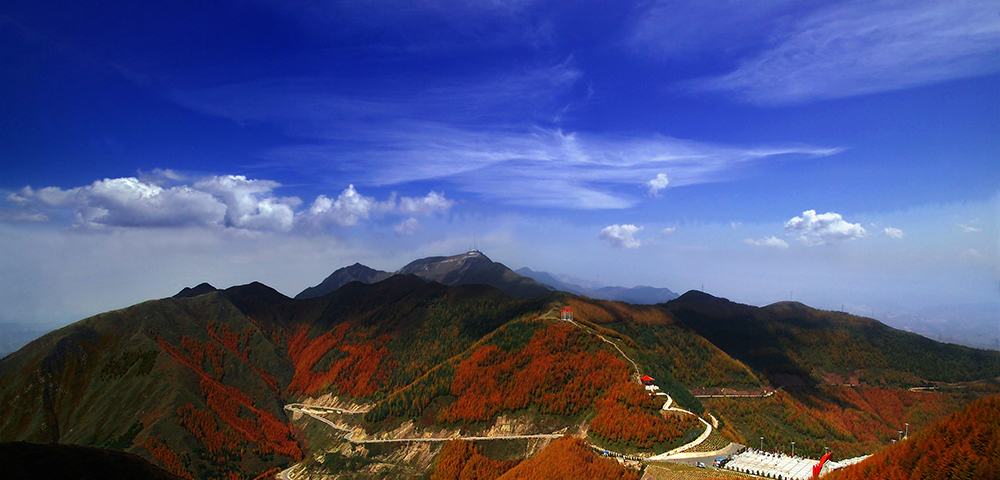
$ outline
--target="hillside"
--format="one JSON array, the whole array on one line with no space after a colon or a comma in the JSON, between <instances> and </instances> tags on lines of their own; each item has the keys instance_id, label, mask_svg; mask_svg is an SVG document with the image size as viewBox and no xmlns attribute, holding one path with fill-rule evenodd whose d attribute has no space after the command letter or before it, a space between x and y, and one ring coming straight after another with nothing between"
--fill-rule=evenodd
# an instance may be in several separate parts
<instances>
[{"instance_id":1,"label":"hillside","mask_svg":"<svg viewBox=\"0 0 1000 480\"><path fill-rule=\"evenodd\" d=\"M447 287L411 276L397 276L375 285L352 284L326 297L295 302L259 282L193 297L156 300L89 318L44 336L0 362L0 381L3 391L1 435L3 439L66 443L114 448L137 453L184 477L213 478L236 475L246 478L302 458L302 449L282 406L302 395L325 393L374 398L405 385L509 319L539 308L537 304L514 303L499 291L486 286Z\"/></svg>"},{"instance_id":2,"label":"hillside","mask_svg":"<svg viewBox=\"0 0 1000 480\"><path fill-rule=\"evenodd\" d=\"M833 472L824 478L832 480L849 480L878 478L908 480L913 479L933 480L940 479L994 479L1000 477L1000 395L994 395L974 402L918 433L855 465Z\"/></svg>"},{"instance_id":3,"label":"hillside","mask_svg":"<svg viewBox=\"0 0 1000 480\"><path fill-rule=\"evenodd\" d=\"M665 396L649 396L635 380L646 374L680 406L700 414L705 406L723 421L720 431L738 441L763 434L780 442L794 438L805 451L831 441L841 451L864 450L885 441L900 420L922 426L969 401L965 397L878 389L784 389L765 399L698 400L689 390L718 389L759 392L790 371L802 382L818 383L840 373L837 353L853 342L867 342L869 359L885 358L888 365L859 376L882 381L928 374L928 379L995 376L987 353L934 344L942 359L929 367L920 345L875 322L793 304L754 308L694 292L661 306L639 306L552 292L520 301L483 283L453 286L402 273L371 284L354 280L320 297L292 299L258 282L218 290L205 284L166 298L91 317L41 337L0 362L0 437L5 441L57 442L132 452L183 478L249 480L298 463L298 470L331 474L350 471L352 479L387 474L408 477L428 474L443 444L398 442L416 437L492 436L514 431L519 438L458 452L489 472L501 461L532 457L560 434L577 435L598 446L625 453L663 452L696 438L704 428L694 416L661 411ZM411 269L449 281L475 271L490 260L470 254L462 258L424 259ZM285 406L300 401L347 409L352 413L326 415L337 428ZM559 319L563 307L574 310L574 322ZM529 459L505 471L510 475L532 463ZM738 341L717 332L736 332Z\"/></svg>"},{"instance_id":4,"label":"hillside","mask_svg":"<svg viewBox=\"0 0 1000 480\"><path fill-rule=\"evenodd\" d=\"M856 383L903 386L923 385L929 382L958 382L1000 377L1000 352L980 350L937 342L918 335L894 329L874 320L839 312L817 310L796 302L782 302L760 308L735 303L700 292L692 291L662 306L666 312L732 357L749 366L774 386Z\"/></svg>"}]
</instances>

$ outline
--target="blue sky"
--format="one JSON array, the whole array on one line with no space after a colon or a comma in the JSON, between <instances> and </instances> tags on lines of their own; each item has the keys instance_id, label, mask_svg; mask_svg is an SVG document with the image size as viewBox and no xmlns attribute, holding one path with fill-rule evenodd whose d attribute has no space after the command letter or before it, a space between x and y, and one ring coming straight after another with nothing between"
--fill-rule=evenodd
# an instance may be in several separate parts
<instances>
[{"instance_id":1,"label":"blue sky","mask_svg":"<svg viewBox=\"0 0 1000 480\"><path fill-rule=\"evenodd\" d=\"M662 286L681 292L695 288L757 306L791 297L817 307L882 313L943 304L984 303L1000 309L1000 7L988 1L889 2L573 2L517 1L215 2L211 5L13 0L0 7L0 321L63 323L208 281L220 287L260 280L291 296L354 261L393 271L418 256L458 254L475 244L496 261L608 284Z\"/></svg>"}]
</instances>

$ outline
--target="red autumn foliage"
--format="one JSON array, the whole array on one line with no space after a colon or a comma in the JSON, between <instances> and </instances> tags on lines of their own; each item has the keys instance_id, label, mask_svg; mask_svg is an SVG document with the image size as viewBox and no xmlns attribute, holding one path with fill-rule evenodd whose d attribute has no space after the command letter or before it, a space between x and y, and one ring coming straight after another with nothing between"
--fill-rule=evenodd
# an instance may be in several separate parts
<instances>
[{"instance_id":1,"label":"red autumn foliage","mask_svg":"<svg viewBox=\"0 0 1000 480\"><path fill-rule=\"evenodd\" d=\"M643 449L651 448L656 444L675 440L700 424L694 415L676 414L661 415L655 397L650 396L639 384L624 382L613 385L604 397L597 402L596 407L598 414L590 423L590 431L608 441L629 443Z\"/></svg>"},{"instance_id":2,"label":"red autumn foliage","mask_svg":"<svg viewBox=\"0 0 1000 480\"><path fill-rule=\"evenodd\" d=\"M450 391L458 399L440 412L439 417L443 422L486 421L499 412L517 410L534 403L542 412L569 415L575 414L591 406L595 398L614 383L628 380L627 367L621 359L602 350L594 352L587 350L587 335L567 324L558 324L536 332L525 348L509 352L492 345L480 347L457 366Z\"/></svg>"},{"instance_id":3,"label":"red autumn foliage","mask_svg":"<svg viewBox=\"0 0 1000 480\"><path fill-rule=\"evenodd\" d=\"M344 340L350 324L342 323L334 329L310 340L308 336L308 327L304 327L289 340L288 345L289 356L292 360L295 367L295 372L287 390L310 396L334 384L340 394L358 397L370 396L378 390L378 385L386 380L386 369L382 363L388 352L385 344L390 337L382 336L373 342L347 343ZM343 357L333 361L326 370L316 372L313 367L335 348Z\"/></svg>"},{"instance_id":4,"label":"red autumn foliage","mask_svg":"<svg viewBox=\"0 0 1000 480\"><path fill-rule=\"evenodd\" d=\"M494 480L518 464L520 460L511 460L507 461L490 459L481 454L481 450L471 442L460 440L455 440L447 443L435 459L434 469L431 474L431 480Z\"/></svg>"},{"instance_id":5,"label":"red autumn foliage","mask_svg":"<svg viewBox=\"0 0 1000 480\"><path fill-rule=\"evenodd\" d=\"M187 472L179 458L162 439L154 436L148 436L144 446L156 460L158 460L168 472L189 479L193 479L191 475Z\"/></svg>"},{"instance_id":6,"label":"red autumn foliage","mask_svg":"<svg viewBox=\"0 0 1000 480\"><path fill-rule=\"evenodd\" d=\"M597 456L583 440L575 437L566 436L555 441L538 454L515 467L498 478L502 480L583 479L592 480L639 480L638 474L613 460Z\"/></svg>"},{"instance_id":7,"label":"red autumn foliage","mask_svg":"<svg viewBox=\"0 0 1000 480\"><path fill-rule=\"evenodd\" d=\"M957 412L888 449L858 464L833 472L825 477L831 480L877 479L898 480L915 480L958 479L983 480L1000 478L1000 396L994 395L974 402Z\"/></svg>"},{"instance_id":8,"label":"red autumn foliage","mask_svg":"<svg viewBox=\"0 0 1000 480\"><path fill-rule=\"evenodd\" d=\"M195 359L200 358L208 358L220 378L222 373L224 349L215 342L209 341L204 344L185 336L181 340L186 350L191 353L191 358L162 339L157 340L160 346L172 356L201 377L200 386L205 396L207 406L228 427L247 440L259 444L255 451L259 453L278 453L300 460L302 453L288 426L277 419L270 412L256 408L248 395L236 388L224 384L206 373ZM206 447L211 451L221 452L224 446L233 446L228 433L214 433L226 430L210 427L201 413L195 413L192 406L192 410L185 410L184 415L179 411L179 423L198 437L199 432L205 435Z\"/></svg>"}]
</instances>

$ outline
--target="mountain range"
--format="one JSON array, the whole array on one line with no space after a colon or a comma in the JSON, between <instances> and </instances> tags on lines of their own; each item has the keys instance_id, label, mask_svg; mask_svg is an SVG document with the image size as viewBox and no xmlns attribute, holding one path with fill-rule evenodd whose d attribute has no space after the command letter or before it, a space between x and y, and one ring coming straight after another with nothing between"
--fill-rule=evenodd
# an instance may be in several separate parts
<instances>
[{"instance_id":1,"label":"mountain range","mask_svg":"<svg viewBox=\"0 0 1000 480\"><path fill-rule=\"evenodd\" d=\"M510 430L522 434L573 433L598 446L628 452L665 451L698 436L699 422L667 415L631 379L647 375L682 408L701 415L705 408L695 394L722 392L760 394L780 388L771 408L794 404L814 411L783 419L782 434L799 441L804 454L821 451L823 435L832 435L848 449L875 449L902 418L917 421L960 406L982 392L990 392L1000 372L1000 353L943 344L865 318L789 302L754 308L694 290L660 305L636 305L555 291L489 260L478 251L460 255L416 260L392 275L357 264L341 270L292 299L258 282L219 290L207 283L181 290L177 295L97 315L48 333L0 361L0 440L81 445L134 453L180 477L203 479L263 479L295 463L302 471L346 474L353 478L427 476L441 445L359 446L321 423L284 409L290 403L314 402L361 413L331 417L356 438L474 435ZM893 411L853 414L838 423L803 422L802 418L832 408L828 401L796 397L795 388L815 388L843 388L852 405L881 405L891 395ZM729 403L713 407L714 416L731 420L724 432L734 440L757 437L757 422ZM956 396L923 397L904 388L984 381ZM517 448L498 446L494 454L537 452L548 442L531 440ZM563 308L575 313L572 323L561 318ZM856 396L845 383L864 386Z\"/></svg>"},{"instance_id":2,"label":"mountain range","mask_svg":"<svg viewBox=\"0 0 1000 480\"><path fill-rule=\"evenodd\" d=\"M526 299L553 291L561 291L598 299L628 302L634 304L658 304L677 298L677 294L668 289L645 286L627 287L608 286L604 287L588 287L566 282L547 272L534 271L526 267L513 271L501 263L494 262L481 252L471 251L464 254L445 257L430 257L416 260L392 273L371 268L359 263L338 269L316 286L307 288L294 297L298 299L319 297L331 292L350 282L375 283L397 274L413 274L427 281L432 281L451 286L470 284L486 284L497 288L515 299Z\"/></svg>"}]
</instances>

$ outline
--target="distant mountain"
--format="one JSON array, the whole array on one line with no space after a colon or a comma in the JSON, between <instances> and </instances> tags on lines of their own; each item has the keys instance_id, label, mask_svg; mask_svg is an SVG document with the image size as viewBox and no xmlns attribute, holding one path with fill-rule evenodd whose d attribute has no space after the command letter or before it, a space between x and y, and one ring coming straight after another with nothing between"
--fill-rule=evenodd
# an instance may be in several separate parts
<instances>
[{"instance_id":1,"label":"distant mountain","mask_svg":"<svg viewBox=\"0 0 1000 480\"><path fill-rule=\"evenodd\" d=\"M521 275L531 278L540 283L551 287L557 290L604 300L621 301L634 304L643 304L648 305L664 303L679 297L676 293L666 288L660 288L645 286L628 287L612 286L597 288L591 288L562 281L550 273L541 271L534 271L526 267L514 271Z\"/></svg>"},{"instance_id":2,"label":"distant mountain","mask_svg":"<svg viewBox=\"0 0 1000 480\"><path fill-rule=\"evenodd\" d=\"M354 281L359 281L367 284L376 283L392 276L392 273L376 270L356 262L354 265L338 269L316 286L307 288L294 297L297 299L314 298L323 296L336 290L342 286Z\"/></svg>"},{"instance_id":3,"label":"distant mountain","mask_svg":"<svg viewBox=\"0 0 1000 480\"><path fill-rule=\"evenodd\" d=\"M781 302L762 307L740 304L699 291L690 291L662 306L667 312L732 357L742 362L768 379L773 386L830 383L854 383L912 385L924 382L956 382L995 377L1000 371L1000 353L940 343L916 334L894 329L875 320L840 312L817 310L797 302Z\"/></svg>"},{"instance_id":4,"label":"distant mountain","mask_svg":"<svg viewBox=\"0 0 1000 480\"><path fill-rule=\"evenodd\" d=\"M468 253L446 257L429 257L413 261L394 273L400 275L415 275L426 281L431 281L450 286L482 284L494 287L515 299L527 299L550 293L552 289L529 278L519 275L500 263L494 262L481 252L472 251ZM353 281L359 281L367 284L376 283L394 274L373 269L358 263L351 266L339 269L332 274L319 285L308 288L296 295L295 299L315 298L328 294Z\"/></svg>"},{"instance_id":5,"label":"distant mountain","mask_svg":"<svg viewBox=\"0 0 1000 480\"><path fill-rule=\"evenodd\" d=\"M526 299L550 293L552 289L529 278L519 275L501 263L494 262L479 251L472 251L467 253L448 257L430 257L414 261L400 269L397 274L414 274L426 280L452 286L470 284L483 284L493 286L515 299Z\"/></svg>"},{"instance_id":6,"label":"distant mountain","mask_svg":"<svg viewBox=\"0 0 1000 480\"><path fill-rule=\"evenodd\" d=\"M206 282L204 282L192 288L190 287L185 287L171 298L186 298L193 297L216 291L218 289Z\"/></svg>"}]
</instances>

